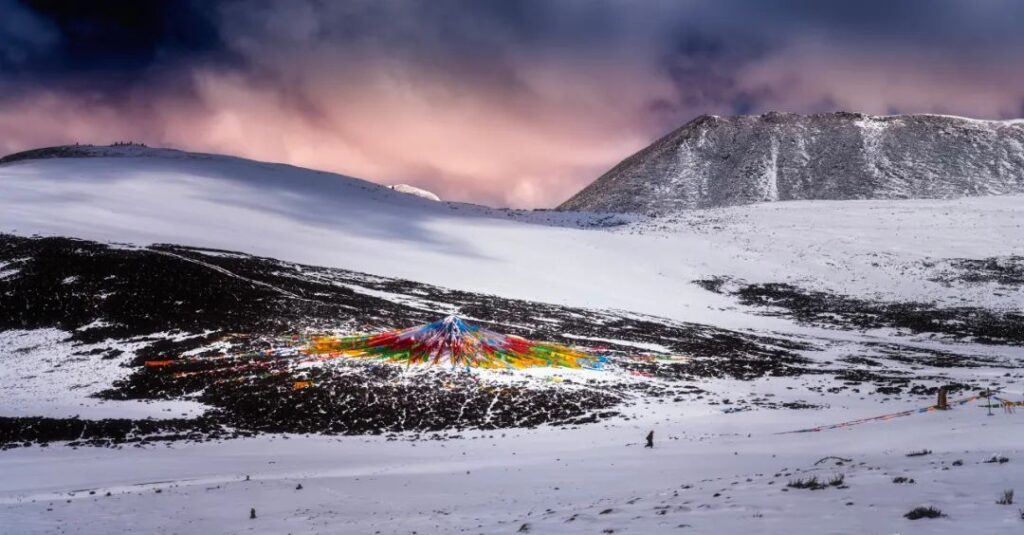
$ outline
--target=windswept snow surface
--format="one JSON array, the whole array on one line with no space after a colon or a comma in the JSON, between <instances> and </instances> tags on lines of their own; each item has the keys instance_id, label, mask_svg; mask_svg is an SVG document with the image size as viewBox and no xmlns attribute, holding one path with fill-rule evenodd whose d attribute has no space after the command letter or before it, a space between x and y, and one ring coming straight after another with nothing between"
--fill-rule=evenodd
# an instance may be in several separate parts
<instances>
[{"instance_id":1,"label":"windswept snow surface","mask_svg":"<svg viewBox=\"0 0 1024 535\"><path fill-rule=\"evenodd\" d=\"M918 201L802 201L702 211L605 229L585 229L564 225L567 217L584 224L602 218L546 212L524 213L429 201L356 179L292 167L230 158L158 151L152 156L69 158L18 161L0 166L0 232L67 236L132 244L168 243L235 250L292 261L409 279L463 290L570 305L620 309L723 326L784 328L786 322L729 311L735 303L692 284L695 279L724 275L752 281L792 282L841 292L902 299L961 301L961 290L921 278L920 262L938 258L980 258L1024 254L1024 205L1020 196ZM1020 306L1024 301L1018 292L998 297L981 286L965 297L1003 306Z\"/></svg>"},{"instance_id":2,"label":"windswept snow surface","mask_svg":"<svg viewBox=\"0 0 1024 535\"><path fill-rule=\"evenodd\" d=\"M123 533L126 527L141 533L456 533L633 534L676 533L909 534L1018 533L1022 526L1018 506L995 504L1004 490L1022 487L1024 419L1000 413L988 418L974 403L945 413L930 413L834 431L779 435L775 432L887 412L876 402L835 395L830 409L821 411L758 411L723 415L694 407L658 405L637 407L629 419L571 429L552 428L465 433L461 440L408 442L377 437L268 437L213 443L115 450L96 448L26 448L0 453L0 532L24 535L65 531L80 533ZM788 380L772 379L746 384L699 385L711 389L748 389L786 399ZM823 481L844 474L843 487L812 490L787 488L787 482L814 476ZM935 506L947 517L909 521L902 516L917 506ZM643 435L656 428L655 449L642 448ZM840 456L848 462L815 463L825 456ZM905 454L928 448L933 453L915 458ZM985 463L992 457L1007 457L1007 463ZM914 479L914 483L894 484L895 477ZM257 519L249 520L250 507L256 509Z\"/></svg>"}]
</instances>

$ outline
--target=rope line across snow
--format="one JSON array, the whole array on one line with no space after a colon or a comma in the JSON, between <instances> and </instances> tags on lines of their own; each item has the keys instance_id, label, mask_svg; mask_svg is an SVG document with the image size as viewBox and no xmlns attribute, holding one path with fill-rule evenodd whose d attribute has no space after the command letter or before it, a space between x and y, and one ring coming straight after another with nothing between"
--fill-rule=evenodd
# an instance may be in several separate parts
<instances>
[{"instance_id":1,"label":"rope line across snow","mask_svg":"<svg viewBox=\"0 0 1024 535\"><path fill-rule=\"evenodd\" d=\"M845 428L870 422L879 421L888 421L896 418L943 410L934 405L926 407L877 416L865 418L834 424L777 433L775 434L791 434L798 433L817 432L834 429ZM965 404L978 399L981 396L975 395L949 403L950 406L956 406Z\"/></svg>"}]
</instances>

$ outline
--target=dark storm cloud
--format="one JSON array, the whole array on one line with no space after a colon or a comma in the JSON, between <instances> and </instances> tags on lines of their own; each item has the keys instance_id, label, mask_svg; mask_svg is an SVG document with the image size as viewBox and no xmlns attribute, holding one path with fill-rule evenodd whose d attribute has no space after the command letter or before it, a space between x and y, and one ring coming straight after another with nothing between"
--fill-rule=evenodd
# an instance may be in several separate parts
<instances>
[{"instance_id":1,"label":"dark storm cloud","mask_svg":"<svg viewBox=\"0 0 1024 535\"><path fill-rule=\"evenodd\" d=\"M747 2L750 17L779 32L817 31L839 39L858 42L865 46L880 45L900 45L950 50L955 48L999 52L1009 47L1020 48L1024 41L1020 31L1020 22L1024 12L1024 4L1014 0L863 0L855 2L824 2L812 0L790 0L775 3L770 0L763 2Z\"/></svg>"},{"instance_id":2,"label":"dark storm cloud","mask_svg":"<svg viewBox=\"0 0 1024 535\"><path fill-rule=\"evenodd\" d=\"M38 60L39 56L49 51L56 44L56 29L44 20L13 0L0 0L0 36L0 72L10 75L13 71Z\"/></svg>"},{"instance_id":3,"label":"dark storm cloud","mask_svg":"<svg viewBox=\"0 0 1024 535\"><path fill-rule=\"evenodd\" d=\"M56 0L25 0L16 3L5 0L0 4L5 15L14 14L20 21L9 25L31 24L38 39L32 46L3 46L8 50L22 51L1 54L4 81L10 90L34 88L40 86L104 92L116 97L135 86L158 79L167 83L177 74L201 63L216 62L224 65L237 64L240 58L230 52L221 39L214 5L204 2L181 0L71 2Z\"/></svg>"},{"instance_id":4,"label":"dark storm cloud","mask_svg":"<svg viewBox=\"0 0 1024 535\"><path fill-rule=\"evenodd\" d=\"M719 35L705 34L701 30L688 27L673 33L680 37L673 43L669 43L661 60L661 68L677 89L677 97L674 102L661 101L655 104L670 117L701 109L726 109L735 114L749 114L759 110L762 102L771 97L772 88L742 88L735 77L738 70L766 56L772 49L774 45L766 39L748 34L727 39Z\"/></svg>"},{"instance_id":5,"label":"dark storm cloud","mask_svg":"<svg viewBox=\"0 0 1024 535\"><path fill-rule=\"evenodd\" d=\"M325 0L113 1L0 0L0 150L49 143L127 139L317 166L383 181L410 181L454 199L518 205L552 205L630 152L698 114L760 113L765 111L818 112L846 109L871 113L926 112L1003 118L1019 116L1024 105L1024 2L1005 0L865 0L854 2L803 0L634 1L630 0L428 0L329 1Z\"/></svg>"},{"instance_id":6,"label":"dark storm cloud","mask_svg":"<svg viewBox=\"0 0 1024 535\"><path fill-rule=\"evenodd\" d=\"M707 90L725 82L729 68L809 35L865 49L888 47L999 56L1021 50L1024 41L1019 22L1024 18L1024 3L1012 1L902 0L842 2L811 0L730 0L710 2L546 1L472 1L468 0L327 2L321 1L265 1L119 0L70 2L59 0L0 0L5 17L0 24L0 64L6 77L20 77L25 83L94 83L105 88L199 63L222 62L219 66L243 68L244 53L320 42L354 47L354 52L403 56L444 71L492 74L497 82L505 79L507 62L515 54L574 57L605 54L611 46L650 60L664 62L667 75L695 84L703 73L714 78ZM309 12L317 17L315 32L302 35L289 34L289 26ZM686 58L699 65L679 65Z\"/></svg>"}]
</instances>

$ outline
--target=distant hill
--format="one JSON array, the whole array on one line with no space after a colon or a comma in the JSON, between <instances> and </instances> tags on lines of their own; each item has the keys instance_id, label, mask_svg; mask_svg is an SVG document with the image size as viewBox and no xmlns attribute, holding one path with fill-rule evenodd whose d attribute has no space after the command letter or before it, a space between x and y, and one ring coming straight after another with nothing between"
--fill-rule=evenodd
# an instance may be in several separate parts
<instances>
[{"instance_id":1,"label":"distant hill","mask_svg":"<svg viewBox=\"0 0 1024 535\"><path fill-rule=\"evenodd\" d=\"M406 184L400 184L389 186L391 190L400 192L435 201L441 201L440 197L433 192L420 188Z\"/></svg>"},{"instance_id":2,"label":"distant hill","mask_svg":"<svg viewBox=\"0 0 1024 535\"><path fill-rule=\"evenodd\" d=\"M812 115L769 113L758 116L701 116L626 159L560 206L564 210L653 213L682 209L723 206L782 200L939 198L1024 192L1024 121L985 121L938 115L871 116L842 112Z\"/></svg>"}]
</instances>

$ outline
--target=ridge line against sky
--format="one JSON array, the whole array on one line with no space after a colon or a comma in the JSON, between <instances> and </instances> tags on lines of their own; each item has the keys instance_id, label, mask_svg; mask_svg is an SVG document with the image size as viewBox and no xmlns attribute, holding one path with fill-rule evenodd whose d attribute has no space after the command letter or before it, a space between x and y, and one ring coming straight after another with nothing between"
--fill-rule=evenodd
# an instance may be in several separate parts
<instances>
[{"instance_id":1,"label":"ridge line against sky","mask_svg":"<svg viewBox=\"0 0 1024 535\"><path fill-rule=\"evenodd\" d=\"M640 1L269 1L110 1L0 0L0 153L73 142L100 144L123 140L286 163L337 172L383 183L407 183L435 192L445 199L515 207L553 207L624 158L697 115L850 110L874 114L935 113L1004 120L1024 116L1024 1L931 0L822 2L812 0Z\"/></svg>"}]
</instances>

